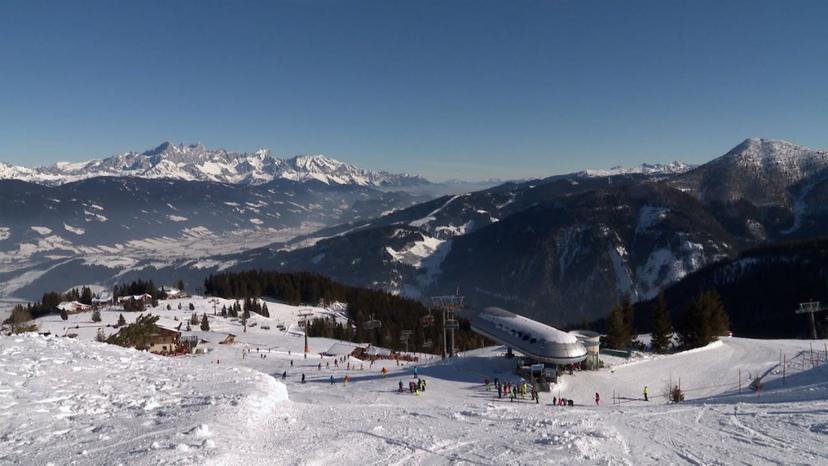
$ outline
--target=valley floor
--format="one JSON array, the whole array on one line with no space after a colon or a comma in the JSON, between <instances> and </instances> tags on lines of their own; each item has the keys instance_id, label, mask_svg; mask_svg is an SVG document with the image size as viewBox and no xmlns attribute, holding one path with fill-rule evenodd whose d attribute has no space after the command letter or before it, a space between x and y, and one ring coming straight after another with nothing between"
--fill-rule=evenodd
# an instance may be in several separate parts
<instances>
[{"instance_id":1,"label":"valley floor","mask_svg":"<svg viewBox=\"0 0 828 466\"><path fill-rule=\"evenodd\" d=\"M220 318L211 319L212 332L192 332L210 341L201 355L167 358L89 341L89 331L76 339L29 335L0 337L0 464L378 464L702 464L828 464L828 369L824 356L811 362L811 346L819 353L826 342L726 338L703 349L669 356L635 358L630 361L607 358L612 367L567 375L552 393L541 393L541 403L500 399L481 384L485 377L517 381L500 347L471 351L447 362L434 358L417 364L418 374L429 382L421 395L397 392L398 383L412 381L413 367L350 360L352 368L334 367L335 357L319 357L334 341L311 338L311 356L302 356L303 339L290 333L254 328L245 333ZM662 389L679 381L688 395L685 404L666 404ZM749 376L764 375L764 387L758 395L747 389ZM575 407L551 406L553 395L574 399ZM238 336L234 345L216 343L230 331ZM273 320L289 318L289 308L275 310ZM650 386L651 402L640 399L643 385ZM779 356L788 360L783 387ZM603 399L598 407L593 400L596 390ZM40 326L67 325L58 321ZM346 373L353 379L343 384Z\"/></svg>"}]
</instances>

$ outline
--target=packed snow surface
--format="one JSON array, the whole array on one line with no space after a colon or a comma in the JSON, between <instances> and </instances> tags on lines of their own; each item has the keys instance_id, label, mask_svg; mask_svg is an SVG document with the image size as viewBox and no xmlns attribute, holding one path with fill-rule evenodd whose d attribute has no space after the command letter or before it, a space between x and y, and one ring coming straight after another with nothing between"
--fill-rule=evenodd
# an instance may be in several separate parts
<instances>
[{"instance_id":1,"label":"packed snow surface","mask_svg":"<svg viewBox=\"0 0 828 466\"><path fill-rule=\"evenodd\" d=\"M663 357L637 353L628 360L602 355L606 369L564 375L551 393L543 392L539 404L522 399L512 402L483 387L483 378L518 382L502 346L476 350L445 361L425 355L415 367L428 386L420 395L396 391L400 381L406 388L414 376L412 364L347 360L319 356L337 341L311 337L308 357L302 355L303 337L295 323L300 307L268 303L272 318L253 316L257 325L244 330L237 320L214 316L211 299L187 298L163 302L151 312L181 321L191 314L189 303L209 318L211 332L187 332L209 341L200 347L206 353L169 359L89 341L99 326L114 322L120 310L104 310L102 324L92 324L88 313L38 320L43 330L76 332L77 339L28 335L0 338L0 463L54 464L336 464L340 465L435 464L828 464L828 368L824 341L725 339L696 350ZM680 384L688 399L682 404L665 403L665 387ZM552 396L574 399L574 407L551 406ZM746 388L755 377L764 377L759 394ZM218 344L229 332L237 336L234 345ZM642 401L643 385L650 386L650 402ZM281 320L288 329L282 332L274 325ZM780 357L786 361L784 385ZM598 406L593 400L597 391L602 398ZM332 309L313 308L317 312L336 312Z\"/></svg>"}]
</instances>

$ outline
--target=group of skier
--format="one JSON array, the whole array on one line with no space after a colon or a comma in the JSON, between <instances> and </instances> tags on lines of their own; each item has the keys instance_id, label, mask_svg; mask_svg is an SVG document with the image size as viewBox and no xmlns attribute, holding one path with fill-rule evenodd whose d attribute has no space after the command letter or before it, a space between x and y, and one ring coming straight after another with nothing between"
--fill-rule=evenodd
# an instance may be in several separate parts
<instances>
[{"instance_id":1,"label":"group of skier","mask_svg":"<svg viewBox=\"0 0 828 466\"><path fill-rule=\"evenodd\" d=\"M409 381L409 392L413 394L418 395L426 390L427 383L425 379L417 377L416 381L413 380ZM398 392L403 394L403 382L401 379L398 384Z\"/></svg>"},{"instance_id":2,"label":"group of skier","mask_svg":"<svg viewBox=\"0 0 828 466\"><path fill-rule=\"evenodd\" d=\"M525 399L527 394L530 395L530 399L538 404L539 404L539 394L536 388L535 384L529 384L523 380L519 383L514 384L510 382L503 383L496 377L493 384L498 394L498 398L501 399L505 396L509 396L510 402L514 402L519 397L521 399ZM484 384L487 391L491 391L491 382L487 376L484 381Z\"/></svg>"}]
</instances>

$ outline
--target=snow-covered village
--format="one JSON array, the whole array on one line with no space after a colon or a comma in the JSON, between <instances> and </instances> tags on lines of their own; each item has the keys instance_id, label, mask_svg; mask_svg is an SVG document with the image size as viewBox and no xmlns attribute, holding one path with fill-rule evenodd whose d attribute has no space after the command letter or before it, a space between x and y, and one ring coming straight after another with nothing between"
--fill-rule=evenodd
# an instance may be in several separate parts
<instances>
[{"instance_id":1,"label":"snow-covered village","mask_svg":"<svg viewBox=\"0 0 828 466\"><path fill-rule=\"evenodd\" d=\"M216 465L225 466L548 465L828 465L828 27L828 2L821 0L572 1L422 0L114 1L5 0L0 3L0 466Z\"/></svg>"}]
</instances>

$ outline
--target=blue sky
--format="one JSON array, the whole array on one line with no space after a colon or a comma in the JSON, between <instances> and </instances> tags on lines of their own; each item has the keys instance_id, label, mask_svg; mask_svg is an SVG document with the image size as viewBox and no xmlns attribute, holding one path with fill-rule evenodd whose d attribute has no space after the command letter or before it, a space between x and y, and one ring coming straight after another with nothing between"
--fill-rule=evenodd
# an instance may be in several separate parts
<instances>
[{"instance_id":1,"label":"blue sky","mask_svg":"<svg viewBox=\"0 0 828 466\"><path fill-rule=\"evenodd\" d=\"M135 2L119 1L52 2L0 1L0 161L28 166L101 157L128 150L145 150L165 140L245 151L267 146L278 156L318 152L369 168L420 173L433 179L542 176L582 169L675 160L700 163L727 151L747 137L781 138L812 147L828 148L828 1L694 1L342 1L228 2L194 1Z\"/></svg>"}]
</instances>

